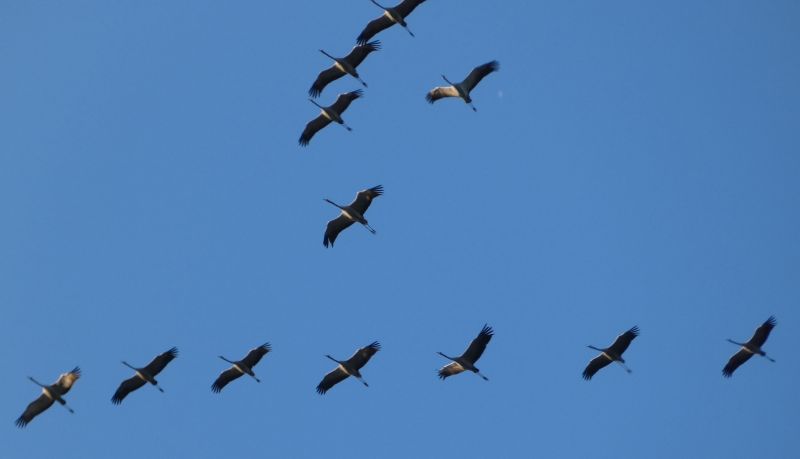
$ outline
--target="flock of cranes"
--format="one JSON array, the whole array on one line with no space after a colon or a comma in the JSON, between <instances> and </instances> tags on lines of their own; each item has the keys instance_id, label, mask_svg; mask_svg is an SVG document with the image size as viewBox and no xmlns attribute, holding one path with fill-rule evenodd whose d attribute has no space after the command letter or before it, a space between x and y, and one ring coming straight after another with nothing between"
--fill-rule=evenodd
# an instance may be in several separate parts
<instances>
[{"instance_id":1,"label":"flock of cranes","mask_svg":"<svg viewBox=\"0 0 800 459\"><path fill-rule=\"evenodd\" d=\"M307 146L315 134L332 122L342 125L349 131L353 131L343 120L342 115L352 102L364 94L361 90L339 94L335 102L328 106L323 106L313 100L321 95L325 87L332 82L347 75L349 75L359 81L364 88L368 86L358 73L357 69L370 53L381 50L382 45L379 40L368 41L378 33L396 24L400 25L413 37L414 35L407 26L406 19L424 0L405 0L393 7L385 7L373 0L369 0L384 10L383 15L369 22L356 39L356 44L345 57L336 57L321 49L319 51L334 62L330 67L320 72L308 91L312 103L321 109L320 114L306 125L298 141L301 146ZM489 74L499 70L499 62L492 61L475 67L464 80L458 83L452 83L443 74L442 77L449 86L433 88L424 98L431 104L440 99L450 97L460 98L476 112L470 94L480 81Z\"/></svg>"},{"instance_id":2,"label":"flock of cranes","mask_svg":"<svg viewBox=\"0 0 800 459\"><path fill-rule=\"evenodd\" d=\"M43 385L30 376L30 380L42 388L42 394L30 404L15 422L21 429L56 402L74 413L63 398L81 376L80 368L76 367L71 371L61 374L52 385ZM329 355L324 356L336 363L336 367L325 375L316 387L316 393L325 394L334 386L351 376L368 387L361 373L362 369L381 348L381 344L376 340L364 347L358 349L348 360L339 360ZM135 374L121 383L111 398L112 404L119 405L132 392L150 383L160 391L164 392L155 379L178 354L178 349L173 347L156 357L144 367L138 368L123 361L124 365L134 370ZM469 370L488 382L488 379L475 365L485 351L494 334L492 327L485 325L460 356L452 357L440 352L436 353L451 361L438 370L438 375L442 380ZM618 336L608 348L588 347L601 353L589 362L582 373L584 379L591 380L599 370L614 362L620 364L627 372L631 373L622 356L639 333L639 329L636 325ZM253 369L272 349L270 343L264 343L248 352L244 358L238 361L231 361L220 355L219 358L232 365L221 373L210 386L213 393L220 393L226 385L246 374L256 381L260 382ZM775 317L771 315L755 332L749 341L741 343L728 339L728 341L742 347L730 359L721 371L724 377L729 378L737 368L755 354L774 362L762 349L771 331L777 324Z\"/></svg>"},{"instance_id":3,"label":"flock of cranes","mask_svg":"<svg viewBox=\"0 0 800 459\"><path fill-rule=\"evenodd\" d=\"M357 37L356 44L345 57L335 57L320 48L321 53L333 60L333 65L319 74L309 90L310 101L321 109L321 114L307 124L299 139L300 146L307 146L314 135L333 121L352 131L341 116L353 102L363 96L363 89L340 94L332 105L323 106L313 100L321 95L328 84L349 74L366 88L367 84L356 70L370 53L381 50L381 41L369 41L378 33L396 24L402 27L413 37L406 21L407 17L426 0L405 0L391 8L382 6L374 0L369 0L385 11L381 16L369 22ZM359 223L372 233L376 233L364 216L374 199L383 194L383 187L379 185L358 192L350 205L342 206L329 199L324 200L340 210L340 214L328 222L323 239L324 247L332 247L339 234L354 223ZM81 369L76 367L70 371L62 374L52 385L43 385L30 376L30 380L42 388L42 394L32 402L16 420L16 425L22 428L56 402L73 412L64 398L81 376ZM129 394L148 384L163 392L156 378L178 355L178 349L174 347L156 357L144 367L134 367L125 361L121 362L135 372L133 376L121 382L111 398L113 404L120 405ZM352 376L368 387L360 371L381 349L381 343L375 341L356 351L347 361L325 355L338 365L325 375L316 387L316 393L325 394L337 384ZM451 362L438 369L438 375L442 380L466 371L471 372L488 381L476 366L494 335L492 327L485 325L460 356L452 357L441 352L437 353ZM462 82L454 83L442 75L448 86L435 87L426 94L426 100L431 104L440 99L450 97L460 98L476 112L471 97L472 90L490 73L499 71L498 61L491 61L474 68ZM621 334L606 348L588 347L600 352L583 370L582 377L589 381L603 368L615 362L631 373L622 356L641 331L635 326ZM228 384L246 374L259 383L253 368L272 350L270 343L264 343L248 352L242 360L234 361L218 356L231 365L214 380L210 388L213 393L220 393ZM744 343L727 340L741 347L722 368L723 377L730 378L735 370L755 354L773 361L762 349L771 331L776 325L776 320L771 315L755 332L751 339Z\"/></svg>"}]
</instances>

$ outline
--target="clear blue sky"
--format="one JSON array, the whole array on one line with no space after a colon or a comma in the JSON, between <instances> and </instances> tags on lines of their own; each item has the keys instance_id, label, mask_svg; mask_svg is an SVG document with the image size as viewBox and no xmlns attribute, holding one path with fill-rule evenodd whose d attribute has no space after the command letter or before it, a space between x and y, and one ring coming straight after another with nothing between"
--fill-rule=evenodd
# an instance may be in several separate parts
<instances>
[{"instance_id":1,"label":"clear blue sky","mask_svg":"<svg viewBox=\"0 0 800 459\"><path fill-rule=\"evenodd\" d=\"M369 87L344 115L354 132L330 125L302 149L296 143L303 126L319 112L306 100L309 85L330 62L317 49L345 55L365 23L381 14L369 1L6 1L0 3L0 348L2 352L0 455L5 458L139 458L144 447L150 457L561 457L565 458L790 457L800 451L800 360L800 52L800 3L793 1L577 1L561 2L429 0L408 18L416 39L397 28L380 33L385 49L368 57L360 69ZM332 250L322 248L323 227L338 212L321 198L348 203L357 190L381 183L387 191L367 212L376 236L356 226L343 233ZM85 373L68 397L76 415L55 406L20 431L12 422L39 391L26 377L50 381L77 364ZM141 365L173 345L182 352L159 378L165 394L146 386L115 407L109 400L120 381L132 374L119 360ZM370 388L348 379L321 398L313 389L332 365L323 354L344 358L375 339L384 347L363 371ZM479 365L490 381L466 374L441 382L434 371L446 362L434 352L460 353L486 322L497 331ZM455 99L426 104L426 90L494 58L503 66L474 90L477 114ZM736 348L724 339L746 340L771 313L779 320L766 348L778 362L754 358L727 381L719 371ZM634 324L643 331L626 354L633 375L610 366L588 383L579 376L594 351ZM216 396L209 385L226 366L216 355L237 358L266 340L275 348L256 369L264 382L240 379ZM325 104L360 85L348 76L330 85L319 100Z\"/></svg>"}]
</instances>

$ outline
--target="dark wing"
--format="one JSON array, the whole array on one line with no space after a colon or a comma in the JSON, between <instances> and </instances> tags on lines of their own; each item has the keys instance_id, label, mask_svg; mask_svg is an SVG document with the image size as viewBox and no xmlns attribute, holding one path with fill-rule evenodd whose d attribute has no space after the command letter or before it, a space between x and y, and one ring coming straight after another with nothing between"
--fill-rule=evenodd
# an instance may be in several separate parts
<instances>
[{"instance_id":1,"label":"dark wing","mask_svg":"<svg viewBox=\"0 0 800 459\"><path fill-rule=\"evenodd\" d=\"M758 327L750 341L750 343L754 344L760 348L766 341L771 331L777 324L776 320L774 316L770 316L760 327Z\"/></svg>"},{"instance_id":2,"label":"dark wing","mask_svg":"<svg viewBox=\"0 0 800 459\"><path fill-rule=\"evenodd\" d=\"M364 366L376 352L377 353L381 348L380 342L375 341L365 347L360 349L350 358L347 362L348 366L358 370Z\"/></svg>"},{"instance_id":3,"label":"dark wing","mask_svg":"<svg viewBox=\"0 0 800 459\"><path fill-rule=\"evenodd\" d=\"M467 77L464 82L465 85L468 92L473 90L476 85L486 76L491 73L499 70L499 61L491 61L491 62L484 64L474 68Z\"/></svg>"},{"instance_id":4,"label":"dark wing","mask_svg":"<svg viewBox=\"0 0 800 459\"><path fill-rule=\"evenodd\" d=\"M453 362L438 370L439 377L443 380L448 377L454 375L458 374L464 371L463 367L457 363Z\"/></svg>"},{"instance_id":5,"label":"dark wing","mask_svg":"<svg viewBox=\"0 0 800 459\"><path fill-rule=\"evenodd\" d=\"M46 396L45 394L41 394L38 398L29 404L24 412L15 422L16 425L21 428L25 427L32 419L47 409L53 404L53 400Z\"/></svg>"},{"instance_id":6,"label":"dark wing","mask_svg":"<svg viewBox=\"0 0 800 459\"><path fill-rule=\"evenodd\" d=\"M213 393L218 393L230 382L238 378L244 374L232 367L227 370L223 371L214 382L211 387Z\"/></svg>"},{"instance_id":7,"label":"dark wing","mask_svg":"<svg viewBox=\"0 0 800 459\"><path fill-rule=\"evenodd\" d=\"M426 0L404 0L399 4L394 7L395 11L401 16L405 19L415 8Z\"/></svg>"},{"instance_id":8,"label":"dark wing","mask_svg":"<svg viewBox=\"0 0 800 459\"><path fill-rule=\"evenodd\" d=\"M324 236L323 245L326 247L333 247L335 241L339 233L353 224L354 222L342 214L340 216L328 222Z\"/></svg>"},{"instance_id":9,"label":"dark wing","mask_svg":"<svg viewBox=\"0 0 800 459\"><path fill-rule=\"evenodd\" d=\"M318 97L326 86L333 81L340 78L346 74L342 71L334 65L320 73L310 88L308 94L314 98Z\"/></svg>"},{"instance_id":10,"label":"dark wing","mask_svg":"<svg viewBox=\"0 0 800 459\"><path fill-rule=\"evenodd\" d=\"M618 355L622 355L629 346L632 340L639 335L639 330L638 326L635 326L630 329L617 337L613 344L610 346L609 350L618 354Z\"/></svg>"},{"instance_id":11,"label":"dark wing","mask_svg":"<svg viewBox=\"0 0 800 459\"><path fill-rule=\"evenodd\" d=\"M136 375L122 382L114 394L111 399L112 403L117 405L121 403L126 396L131 392L143 386L146 382L142 379Z\"/></svg>"},{"instance_id":12,"label":"dark wing","mask_svg":"<svg viewBox=\"0 0 800 459\"><path fill-rule=\"evenodd\" d=\"M262 357L271 351L271 345L268 343L266 343L254 349L252 349L242 361L243 364L252 369L256 364L258 364Z\"/></svg>"},{"instance_id":13,"label":"dark wing","mask_svg":"<svg viewBox=\"0 0 800 459\"><path fill-rule=\"evenodd\" d=\"M143 369L146 373L152 376L158 375L167 365L170 362L177 357L178 351L177 347L172 347L172 348L156 357L146 366Z\"/></svg>"},{"instance_id":14,"label":"dark wing","mask_svg":"<svg viewBox=\"0 0 800 459\"><path fill-rule=\"evenodd\" d=\"M348 62L353 68L357 67L366 57L370 52L381 50L381 43L379 40L375 40L362 45L355 46L348 55L344 57L344 60Z\"/></svg>"},{"instance_id":15,"label":"dark wing","mask_svg":"<svg viewBox=\"0 0 800 459\"><path fill-rule=\"evenodd\" d=\"M380 17L374 20L370 21L357 38L357 43L361 45L365 44L376 34L392 26L395 22L385 15L381 15Z\"/></svg>"},{"instance_id":16,"label":"dark wing","mask_svg":"<svg viewBox=\"0 0 800 459\"><path fill-rule=\"evenodd\" d=\"M470 344L466 351L462 354L462 358L466 359L474 364L480 358L493 335L493 329L487 325L484 326L479 334Z\"/></svg>"},{"instance_id":17,"label":"dark wing","mask_svg":"<svg viewBox=\"0 0 800 459\"><path fill-rule=\"evenodd\" d=\"M728 362L725 366L722 371L724 377L731 377L734 371L741 365L751 358L753 354L742 348L735 354L730 358Z\"/></svg>"},{"instance_id":18,"label":"dark wing","mask_svg":"<svg viewBox=\"0 0 800 459\"><path fill-rule=\"evenodd\" d=\"M307 124L299 139L299 144L302 146L307 146L314 135L320 130L327 126L331 121L324 115L320 114L320 115L308 123Z\"/></svg>"},{"instance_id":19,"label":"dark wing","mask_svg":"<svg viewBox=\"0 0 800 459\"><path fill-rule=\"evenodd\" d=\"M612 361L602 354L600 354L589 362L587 366L584 370L582 375L585 380L590 380L599 370L608 365L612 362Z\"/></svg>"},{"instance_id":20,"label":"dark wing","mask_svg":"<svg viewBox=\"0 0 800 459\"><path fill-rule=\"evenodd\" d=\"M358 211L363 216L369 207L373 199L383 194L383 189L382 184L368 189L357 192L356 198L350 205L350 207Z\"/></svg>"},{"instance_id":21,"label":"dark wing","mask_svg":"<svg viewBox=\"0 0 800 459\"><path fill-rule=\"evenodd\" d=\"M357 99L363 95L363 90L357 90L346 93L339 94L335 102L329 107L334 111L340 115L348 108L351 102Z\"/></svg>"},{"instance_id":22,"label":"dark wing","mask_svg":"<svg viewBox=\"0 0 800 459\"><path fill-rule=\"evenodd\" d=\"M324 394L331 388L348 377L347 373L339 367L328 373L318 385L316 388L317 393Z\"/></svg>"},{"instance_id":23,"label":"dark wing","mask_svg":"<svg viewBox=\"0 0 800 459\"><path fill-rule=\"evenodd\" d=\"M429 103L433 104L437 100L448 97L458 97L459 95L457 90L452 86L447 86L445 87L436 87L430 91L426 95L426 99Z\"/></svg>"}]
</instances>

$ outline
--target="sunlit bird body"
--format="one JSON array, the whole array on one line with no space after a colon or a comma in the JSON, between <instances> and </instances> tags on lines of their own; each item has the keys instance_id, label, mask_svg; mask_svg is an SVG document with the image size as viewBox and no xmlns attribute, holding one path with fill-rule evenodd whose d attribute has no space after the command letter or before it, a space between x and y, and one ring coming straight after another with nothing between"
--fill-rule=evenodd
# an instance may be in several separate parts
<instances>
[{"instance_id":1,"label":"sunlit bird body","mask_svg":"<svg viewBox=\"0 0 800 459\"><path fill-rule=\"evenodd\" d=\"M370 21L357 38L357 43L362 44L367 43L373 36L395 24L399 24L402 27L413 37L414 35L408 27L405 18L418 6L426 0L404 0L400 3L392 8L388 8L381 5L374 0L370 0L371 2L384 10L384 14L378 18Z\"/></svg>"},{"instance_id":2,"label":"sunlit bird body","mask_svg":"<svg viewBox=\"0 0 800 459\"><path fill-rule=\"evenodd\" d=\"M332 247L339 233L356 222L360 223L372 233L377 233L369 224L364 215L371 203L373 199L383 194L383 187L379 185L368 189L359 191L356 196L355 200L346 206L341 206L327 198L323 199L341 210L340 216L328 222L324 236L323 243L325 247Z\"/></svg>"},{"instance_id":3,"label":"sunlit bird body","mask_svg":"<svg viewBox=\"0 0 800 459\"><path fill-rule=\"evenodd\" d=\"M46 410L56 402L65 407L70 413L74 413L63 398L64 395L68 393L76 381L81 377L81 369L77 366L69 372L61 374L55 382L51 385L45 385L40 383L32 377L28 378L42 388L42 394L27 406L26 410L19 417L15 422L18 427L23 428L38 415Z\"/></svg>"},{"instance_id":4,"label":"sunlit bird body","mask_svg":"<svg viewBox=\"0 0 800 459\"><path fill-rule=\"evenodd\" d=\"M376 40L362 45L355 46L347 56L340 58L335 57L320 49L320 52L334 61L333 65L319 74L309 90L309 95L314 98L318 97L326 86L330 83L348 74L357 79L365 88L367 85L361 78L356 69L371 52L380 50L381 46L381 42Z\"/></svg>"},{"instance_id":5,"label":"sunlit bird body","mask_svg":"<svg viewBox=\"0 0 800 459\"><path fill-rule=\"evenodd\" d=\"M432 104L439 99L449 97L459 97L475 111L477 110L472 103L470 93L482 79L491 73L499 70L499 61L491 61L491 62L475 67L470 73L465 80L458 83L453 83L442 74L442 78L451 86L437 87L431 90L426 96L426 100Z\"/></svg>"},{"instance_id":6,"label":"sunlit bird body","mask_svg":"<svg viewBox=\"0 0 800 459\"><path fill-rule=\"evenodd\" d=\"M618 336L614 342L610 347L603 349L592 346L586 346L602 353L591 360L585 369L582 375L584 379L589 380L601 369L613 362L618 362L629 374L632 371L625 365L625 361L621 355L626 351L630 344L639 334L639 328L635 326Z\"/></svg>"},{"instance_id":7,"label":"sunlit bird body","mask_svg":"<svg viewBox=\"0 0 800 459\"><path fill-rule=\"evenodd\" d=\"M156 387L162 394L164 391L159 385L155 378L173 359L177 357L178 349L174 347L154 358L147 366L140 368L134 367L124 361L122 363L136 372L134 376L122 382L114 394L111 400L113 404L120 404L127 395L148 383Z\"/></svg>"},{"instance_id":8,"label":"sunlit bird body","mask_svg":"<svg viewBox=\"0 0 800 459\"><path fill-rule=\"evenodd\" d=\"M344 126L349 131L353 131L344 121L341 115L349 106L352 101L357 99L363 95L362 89L351 92L340 94L334 104L327 107L323 107L313 100L309 99L312 103L321 109L321 114L307 124L299 139L299 143L302 147L308 145L313 136L320 130L327 126L332 121Z\"/></svg>"},{"instance_id":9,"label":"sunlit bird body","mask_svg":"<svg viewBox=\"0 0 800 459\"><path fill-rule=\"evenodd\" d=\"M358 349L347 361L340 361L328 355L325 356L338 364L336 368L327 374L317 386L316 390L320 395L324 394L335 385L350 376L354 377L368 387L367 383L361 376L360 370L381 348L380 343L376 341L363 348Z\"/></svg>"},{"instance_id":10,"label":"sunlit bird body","mask_svg":"<svg viewBox=\"0 0 800 459\"><path fill-rule=\"evenodd\" d=\"M484 325L476 338L472 340L469 346L461 356L457 357L450 357L441 352L436 352L440 355L452 361L452 363L446 365L438 370L439 377L443 380L450 376L458 374L464 371L470 371L476 374L488 382L487 377L480 373L479 369L474 365L483 353L487 345L493 336L493 330L489 325Z\"/></svg>"},{"instance_id":11,"label":"sunlit bird body","mask_svg":"<svg viewBox=\"0 0 800 459\"><path fill-rule=\"evenodd\" d=\"M728 342L741 346L740 350L730 358L728 362L725 366L722 371L724 377L731 377L736 369L748 360L754 355L759 355L775 363L775 360L768 356L761 348L765 343L771 331L777 324L776 320L774 316L770 316L762 325L758 327L750 340L745 343L741 343L728 339Z\"/></svg>"},{"instance_id":12,"label":"sunlit bird body","mask_svg":"<svg viewBox=\"0 0 800 459\"><path fill-rule=\"evenodd\" d=\"M236 361L229 360L222 356L219 356L220 359L232 364L231 368L226 370L221 373L212 385L212 391L218 393L230 382L246 374L253 378L257 382L261 383L254 373L253 368L267 353L271 351L270 343L266 343L249 351L247 355L242 360Z\"/></svg>"}]
</instances>

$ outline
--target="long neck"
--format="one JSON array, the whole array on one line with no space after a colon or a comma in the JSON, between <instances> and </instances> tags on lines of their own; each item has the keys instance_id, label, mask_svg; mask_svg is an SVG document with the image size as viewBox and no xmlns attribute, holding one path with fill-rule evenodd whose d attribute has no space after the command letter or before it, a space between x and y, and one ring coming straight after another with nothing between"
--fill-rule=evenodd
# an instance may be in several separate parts
<instances>
[{"instance_id":1,"label":"long neck","mask_svg":"<svg viewBox=\"0 0 800 459\"><path fill-rule=\"evenodd\" d=\"M43 388L46 388L47 386L39 382L35 379L33 377L29 377L29 379L37 385Z\"/></svg>"},{"instance_id":2,"label":"long neck","mask_svg":"<svg viewBox=\"0 0 800 459\"><path fill-rule=\"evenodd\" d=\"M325 51L321 49L319 51L326 56L335 61L337 60L337 59L329 54Z\"/></svg>"},{"instance_id":3,"label":"long neck","mask_svg":"<svg viewBox=\"0 0 800 459\"><path fill-rule=\"evenodd\" d=\"M139 370L135 367L129 364L126 361L122 361L122 365L123 364L128 367L134 370L134 371L138 371Z\"/></svg>"},{"instance_id":4,"label":"long neck","mask_svg":"<svg viewBox=\"0 0 800 459\"><path fill-rule=\"evenodd\" d=\"M229 363L234 364L236 363L232 361L227 359L224 357L220 355L221 356L217 356L221 359Z\"/></svg>"},{"instance_id":5,"label":"long neck","mask_svg":"<svg viewBox=\"0 0 800 459\"><path fill-rule=\"evenodd\" d=\"M343 209L343 207L330 200L326 198L324 200L329 203L340 209Z\"/></svg>"},{"instance_id":6,"label":"long neck","mask_svg":"<svg viewBox=\"0 0 800 459\"><path fill-rule=\"evenodd\" d=\"M452 357L448 356L441 352L436 352L440 355L450 360L456 360Z\"/></svg>"},{"instance_id":7,"label":"long neck","mask_svg":"<svg viewBox=\"0 0 800 459\"><path fill-rule=\"evenodd\" d=\"M450 80L448 80L446 76L442 75L442 77L444 80L445 81L449 84L453 86L455 86L454 82L453 84Z\"/></svg>"},{"instance_id":8,"label":"long neck","mask_svg":"<svg viewBox=\"0 0 800 459\"><path fill-rule=\"evenodd\" d=\"M385 10L388 9L384 7L374 0L370 0L372 3Z\"/></svg>"},{"instance_id":9,"label":"long neck","mask_svg":"<svg viewBox=\"0 0 800 459\"><path fill-rule=\"evenodd\" d=\"M745 343L741 343L734 341L730 339L727 339L728 342L741 346L745 346Z\"/></svg>"},{"instance_id":10,"label":"long neck","mask_svg":"<svg viewBox=\"0 0 800 459\"><path fill-rule=\"evenodd\" d=\"M321 109L324 109L324 107L323 107L318 103L312 99L309 99L310 102L313 103L313 104Z\"/></svg>"},{"instance_id":11,"label":"long neck","mask_svg":"<svg viewBox=\"0 0 800 459\"><path fill-rule=\"evenodd\" d=\"M605 349L598 348L594 346L590 345L587 346L587 347L601 352L605 352Z\"/></svg>"},{"instance_id":12,"label":"long neck","mask_svg":"<svg viewBox=\"0 0 800 459\"><path fill-rule=\"evenodd\" d=\"M338 364L341 364L342 362L336 359L329 355L326 355L326 357L335 362Z\"/></svg>"}]
</instances>

